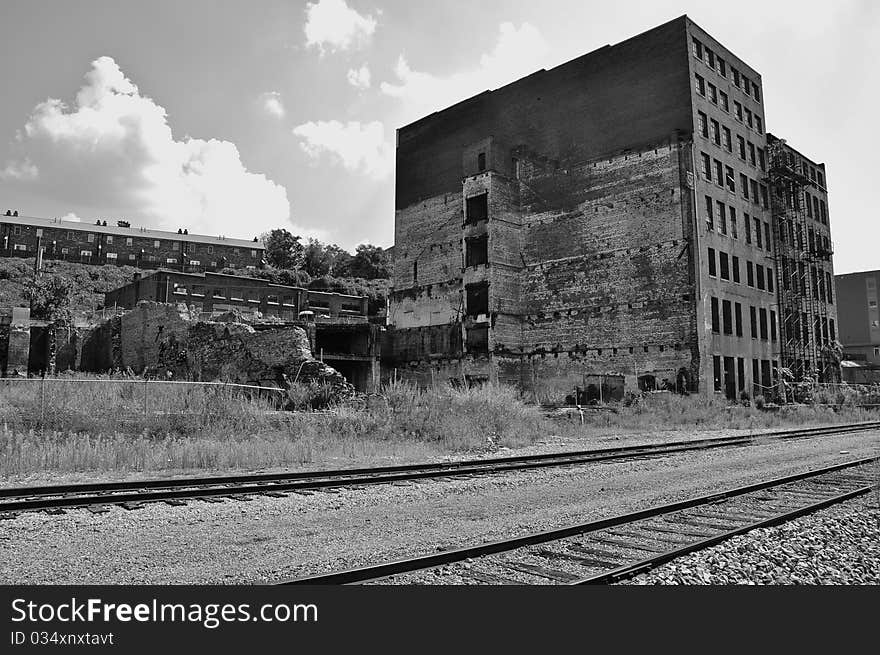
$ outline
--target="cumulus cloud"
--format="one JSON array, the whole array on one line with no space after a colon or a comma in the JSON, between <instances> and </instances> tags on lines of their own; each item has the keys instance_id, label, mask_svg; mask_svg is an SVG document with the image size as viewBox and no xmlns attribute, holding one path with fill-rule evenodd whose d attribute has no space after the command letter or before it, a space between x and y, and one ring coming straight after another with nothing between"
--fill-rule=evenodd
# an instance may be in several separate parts
<instances>
[{"instance_id":1,"label":"cumulus cloud","mask_svg":"<svg viewBox=\"0 0 880 655\"><path fill-rule=\"evenodd\" d=\"M336 120L305 123L294 128L293 133L301 139L300 146L312 159L317 160L326 155L332 160L341 164L349 171L363 173L378 179L387 177L393 169L394 153L391 144L387 142L383 125L378 121L367 123L352 121L344 124Z\"/></svg>"},{"instance_id":2,"label":"cumulus cloud","mask_svg":"<svg viewBox=\"0 0 880 655\"><path fill-rule=\"evenodd\" d=\"M13 161L8 162L6 166L0 170L0 180L7 181L12 181L33 180L38 176L39 172L36 166L26 157L24 160L19 162Z\"/></svg>"},{"instance_id":3,"label":"cumulus cloud","mask_svg":"<svg viewBox=\"0 0 880 655\"><path fill-rule=\"evenodd\" d=\"M321 53L347 50L362 47L368 43L377 26L377 21L372 15L362 15L348 6L344 0L320 0L315 3L308 3L306 10L306 22L304 28L307 47L316 46Z\"/></svg>"},{"instance_id":4,"label":"cumulus cloud","mask_svg":"<svg viewBox=\"0 0 880 655\"><path fill-rule=\"evenodd\" d=\"M509 22L500 24L498 40L492 52L483 54L477 68L442 77L412 69L403 55L399 58L395 72L398 79L396 83L383 82L380 86L382 92L403 101L404 120L411 121L487 90L496 88L540 69L550 51L547 43L536 27L524 22L519 29Z\"/></svg>"},{"instance_id":5,"label":"cumulus cloud","mask_svg":"<svg viewBox=\"0 0 880 655\"><path fill-rule=\"evenodd\" d=\"M260 97L261 103L265 111L269 114L278 118L282 118L285 116L286 112L280 93L274 91L263 93Z\"/></svg>"},{"instance_id":6,"label":"cumulus cloud","mask_svg":"<svg viewBox=\"0 0 880 655\"><path fill-rule=\"evenodd\" d=\"M80 222L83 220L73 212L68 212L66 215L62 216L60 220L65 221L76 222Z\"/></svg>"},{"instance_id":7,"label":"cumulus cloud","mask_svg":"<svg viewBox=\"0 0 880 655\"><path fill-rule=\"evenodd\" d=\"M49 99L35 107L15 145L17 158L3 171L29 171L28 175L17 175L16 183L70 204L99 208L104 214L136 217L150 225L172 229L185 226L192 232L246 237L289 223L290 208L285 188L258 174L247 171L236 146L228 141L173 137L165 109L140 92L136 85L126 77L112 58L102 57L93 62L71 108L59 99Z\"/></svg>"},{"instance_id":8,"label":"cumulus cloud","mask_svg":"<svg viewBox=\"0 0 880 655\"><path fill-rule=\"evenodd\" d=\"M347 74L348 83L357 88L362 90L370 88L371 83L371 73L366 63L358 69L350 69Z\"/></svg>"}]
</instances>

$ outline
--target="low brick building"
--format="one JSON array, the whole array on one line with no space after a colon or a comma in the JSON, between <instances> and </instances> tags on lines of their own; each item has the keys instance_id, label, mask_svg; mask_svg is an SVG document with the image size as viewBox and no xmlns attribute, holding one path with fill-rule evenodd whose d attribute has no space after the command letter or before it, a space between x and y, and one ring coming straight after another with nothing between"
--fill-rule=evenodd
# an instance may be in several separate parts
<instances>
[{"instance_id":1,"label":"low brick building","mask_svg":"<svg viewBox=\"0 0 880 655\"><path fill-rule=\"evenodd\" d=\"M257 311L266 316L272 316L288 320L297 320L301 311L313 311L318 321L324 316L334 319L350 319L357 322L367 322L367 297L311 290L298 287L274 284L264 279L215 273L184 273L168 270L160 270L142 277L138 275L127 285L105 293L105 307L134 308L141 300L195 306L202 312L218 312L236 309L247 313Z\"/></svg>"},{"instance_id":2,"label":"low brick building","mask_svg":"<svg viewBox=\"0 0 880 655\"><path fill-rule=\"evenodd\" d=\"M9 210L0 217L0 256L35 257L41 249L44 258L91 264L107 264L128 265L149 269L161 267L190 272L219 270L225 267L254 268L260 267L264 257L264 245L255 237L251 240L192 234L182 229L178 232L132 227L125 221L117 221L115 225L107 225L106 221L94 224L17 215Z\"/></svg>"}]
</instances>

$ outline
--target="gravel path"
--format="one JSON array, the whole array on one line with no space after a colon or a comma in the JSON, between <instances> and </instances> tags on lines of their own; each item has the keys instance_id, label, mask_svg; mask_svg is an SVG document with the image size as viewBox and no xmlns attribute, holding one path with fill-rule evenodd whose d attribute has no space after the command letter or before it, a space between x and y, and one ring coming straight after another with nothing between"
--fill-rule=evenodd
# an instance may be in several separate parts
<instances>
[{"instance_id":1,"label":"gravel path","mask_svg":"<svg viewBox=\"0 0 880 655\"><path fill-rule=\"evenodd\" d=\"M190 502L186 506L148 505L135 512L113 507L104 515L76 509L64 515L28 514L0 522L0 583L117 584L172 583L259 583L468 545L613 515L716 490L880 453L880 434L873 433L682 454L667 458L515 472L507 474L343 490L336 493L292 494L284 498L254 497L248 502Z\"/></svg>"},{"instance_id":2,"label":"gravel path","mask_svg":"<svg viewBox=\"0 0 880 655\"><path fill-rule=\"evenodd\" d=\"M744 585L767 584L830 584L835 585L880 584L880 498L875 494L838 505L776 527L755 530L708 549L678 559L622 584L652 585L657 584L735 584Z\"/></svg>"}]
</instances>

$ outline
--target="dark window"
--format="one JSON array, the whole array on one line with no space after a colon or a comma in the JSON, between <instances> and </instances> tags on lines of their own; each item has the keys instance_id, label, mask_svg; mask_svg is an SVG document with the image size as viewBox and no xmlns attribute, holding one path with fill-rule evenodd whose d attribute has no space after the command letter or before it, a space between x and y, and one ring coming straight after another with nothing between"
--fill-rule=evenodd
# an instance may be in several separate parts
<instances>
[{"instance_id":1,"label":"dark window","mask_svg":"<svg viewBox=\"0 0 880 655\"><path fill-rule=\"evenodd\" d=\"M709 155L705 153L701 152L702 168L702 172L705 178L710 181L712 180L711 165L711 160Z\"/></svg>"},{"instance_id":2,"label":"dark window","mask_svg":"<svg viewBox=\"0 0 880 655\"><path fill-rule=\"evenodd\" d=\"M713 277L717 275L716 264L715 249L710 247L708 250L708 267L709 275Z\"/></svg>"},{"instance_id":3,"label":"dark window","mask_svg":"<svg viewBox=\"0 0 880 655\"><path fill-rule=\"evenodd\" d=\"M758 339L757 318L757 314L755 306L750 306L750 320L751 334L751 338Z\"/></svg>"},{"instance_id":4,"label":"dark window","mask_svg":"<svg viewBox=\"0 0 880 655\"><path fill-rule=\"evenodd\" d=\"M744 213L743 223L745 234L745 240L747 244L751 244L752 241L751 236L751 219L748 213Z\"/></svg>"},{"instance_id":5,"label":"dark window","mask_svg":"<svg viewBox=\"0 0 880 655\"><path fill-rule=\"evenodd\" d=\"M747 145L749 157L749 161L752 165L756 165L757 162L756 157L756 152L754 144L751 142L747 142Z\"/></svg>"},{"instance_id":6,"label":"dark window","mask_svg":"<svg viewBox=\"0 0 880 655\"><path fill-rule=\"evenodd\" d=\"M706 215L707 225L709 229L714 229L713 204L713 199L709 196L705 196L705 201L707 216Z\"/></svg>"},{"instance_id":7,"label":"dark window","mask_svg":"<svg viewBox=\"0 0 880 655\"><path fill-rule=\"evenodd\" d=\"M765 282L764 267L760 265L756 264L756 285L759 290L765 290Z\"/></svg>"},{"instance_id":8,"label":"dark window","mask_svg":"<svg viewBox=\"0 0 880 655\"><path fill-rule=\"evenodd\" d=\"M740 75L739 71L735 68L731 66L731 70L733 78L734 83L736 87L740 87Z\"/></svg>"},{"instance_id":9,"label":"dark window","mask_svg":"<svg viewBox=\"0 0 880 655\"><path fill-rule=\"evenodd\" d=\"M764 208L769 208L769 201L768 190L765 185L761 184L760 187L761 203ZM769 238L768 241L769 244Z\"/></svg>"},{"instance_id":10,"label":"dark window","mask_svg":"<svg viewBox=\"0 0 880 655\"><path fill-rule=\"evenodd\" d=\"M734 357L724 357L724 389L726 397L731 400L735 399L736 395L736 385L734 369Z\"/></svg>"},{"instance_id":11,"label":"dark window","mask_svg":"<svg viewBox=\"0 0 880 655\"><path fill-rule=\"evenodd\" d=\"M700 95L705 96L705 82L703 77L698 74L695 74L696 84L696 90Z\"/></svg>"},{"instance_id":12,"label":"dark window","mask_svg":"<svg viewBox=\"0 0 880 655\"><path fill-rule=\"evenodd\" d=\"M830 273L826 271L825 274L826 278L827 300L828 303L833 303L832 282Z\"/></svg>"},{"instance_id":13,"label":"dark window","mask_svg":"<svg viewBox=\"0 0 880 655\"><path fill-rule=\"evenodd\" d=\"M743 337L742 318L742 308L741 304L737 302L734 306L735 329L735 333L737 337Z\"/></svg>"},{"instance_id":14,"label":"dark window","mask_svg":"<svg viewBox=\"0 0 880 655\"><path fill-rule=\"evenodd\" d=\"M467 349L469 353L488 353L488 325L477 325L466 330Z\"/></svg>"},{"instance_id":15,"label":"dark window","mask_svg":"<svg viewBox=\"0 0 880 655\"><path fill-rule=\"evenodd\" d=\"M703 112L698 112L698 126L700 133L703 137L708 138L709 134L708 129L708 119L707 115Z\"/></svg>"},{"instance_id":16,"label":"dark window","mask_svg":"<svg viewBox=\"0 0 880 655\"><path fill-rule=\"evenodd\" d=\"M726 165L726 176L725 176L727 188L731 193L735 193L736 190L735 183L734 171L732 167Z\"/></svg>"},{"instance_id":17,"label":"dark window","mask_svg":"<svg viewBox=\"0 0 880 655\"><path fill-rule=\"evenodd\" d=\"M718 303L718 299L715 297L711 297L711 311L712 331L716 333L720 332L719 310Z\"/></svg>"},{"instance_id":18,"label":"dark window","mask_svg":"<svg viewBox=\"0 0 880 655\"><path fill-rule=\"evenodd\" d=\"M723 91L719 93L720 106L723 111L729 112L729 102L728 95ZM729 129L728 132L729 135Z\"/></svg>"},{"instance_id":19,"label":"dark window","mask_svg":"<svg viewBox=\"0 0 880 655\"><path fill-rule=\"evenodd\" d=\"M466 285L466 299L467 315L472 316L483 314L485 315L489 313L488 306L488 283L478 283L476 284L470 284Z\"/></svg>"},{"instance_id":20,"label":"dark window","mask_svg":"<svg viewBox=\"0 0 880 655\"><path fill-rule=\"evenodd\" d=\"M743 196L747 201L749 198L749 192L748 179L745 174L740 174L740 184L742 191Z\"/></svg>"},{"instance_id":21,"label":"dark window","mask_svg":"<svg viewBox=\"0 0 880 655\"><path fill-rule=\"evenodd\" d=\"M759 203L759 199L758 184L756 180L750 179L749 181L750 185L751 199L755 204Z\"/></svg>"},{"instance_id":22,"label":"dark window","mask_svg":"<svg viewBox=\"0 0 880 655\"><path fill-rule=\"evenodd\" d=\"M721 137L720 126L717 120L712 119L712 126L713 140L716 145L721 145Z\"/></svg>"},{"instance_id":23,"label":"dark window","mask_svg":"<svg viewBox=\"0 0 880 655\"><path fill-rule=\"evenodd\" d=\"M760 94L758 85L753 83L753 96L755 100L760 102Z\"/></svg>"},{"instance_id":24,"label":"dark window","mask_svg":"<svg viewBox=\"0 0 880 655\"><path fill-rule=\"evenodd\" d=\"M714 53L709 47L705 48L706 56L706 62L709 67L715 69L715 57Z\"/></svg>"},{"instance_id":25,"label":"dark window","mask_svg":"<svg viewBox=\"0 0 880 655\"><path fill-rule=\"evenodd\" d=\"M467 199L466 204L466 223L473 224L488 219L488 194L484 193Z\"/></svg>"},{"instance_id":26,"label":"dark window","mask_svg":"<svg viewBox=\"0 0 880 655\"><path fill-rule=\"evenodd\" d=\"M774 310L770 310L770 333L772 342L777 340L776 312Z\"/></svg>"},{"instance_id":27,"label":"dark window","mask_svg":"<svg viewBox=\"0 0 880 655\"><path fill-rule=\"evenodd\" d=\"M764 226L765 244L767 251L772 251L771 234L771 230L769 222L764 221Z\"/></svg>"},{"instance_id":28,"label":"dark window","mask_svg":"<svg viewBox=\"0 0 880 655\"><path fill-rule=\"evenodd\" d=\"M716 201L716 204L719 222L719 227L722 234L726 235L727 233L726 208L725 204L719 201Z\"/></svg>"},{"instance_id":29,"label":"dark window","mask_svg":"<svg viewBox=\"0 0 880 655\"><path fill-rule=\"evenodd\" d=\"M709 94L708 97L713 104L717 104L717 87L713 84L709 82L708 87Z\"/></svg>"},{"instance_id":30,"label":"dark window","mask_svg":"<svg viewBox=\"0 0 880 655\"><path fill-rule=\"evenodd\" d=\"M768 393L771 389L772 382L771 379L771 368L769 360L761 360L761 374L762 386Z\"/></svg>"},{"instance_id":31,"label":"dark window","mask_svg":"<svg viewBox=\"0 0 880 655\"><path fill-rule=\"evenodd\" d=\"M748 287L754 287L754 274L753 265L751 261L746 261L747 283Z\"/></svg>"},{"instance_id":32,"label":"dark window","mask_svg":"<svg viewBox=\"0 0 880 655\"><path fill-rule=\"evenodd\" d=\"M774 292L773 269L771 267L767 267L767 292Z\"/></svg>"},{"instance_id":33,"label":"dark window","mask_svg":"<svg viewBox=\"0 0 880 655\"><path fill-rule=\"evenodd\" d=\"M812 206L812 198L809 192L805 192L806 204L806 208L807 216L811 218L813 217Z\"/></svg>"},{"instance_id":34,"label":"dark window","mask_svg":"<svg viewBox=\"0 0 880 655\"><path fill-rule=\"evenodd\" d=\"M722 300L722 313L723 333L729 335L733 333L731 307L731 302L728 300Z\"/></svg>"},{"instance_id":35,"label":"dark window","mask_svg":"<svg viewBox=\"0 0 880 655\"><path fill-rule=\"evenodd\" d=\"M765 153L764 149L758 147L758 154L759 166L762 171L766 171L766 166Z\"/></svg>"},{"instance_id":36,"label":"dark window","mask_svg":"<svg viewBox=\"0 0 880 655\"><path fill-rule=\"evenodd\" d=\"M737 358L738 380L739 380L738 389L741 392L745 390L745 371L744 358L739 357L741 358Z\"/></svg>"},{"instance_id":37,"label":"dark window","mask_svg":"<svg viewBox=\"0 0 880 655\"><path fill-rule=\"evenodd\" d=\"M718 56L718 71L721 76L726 78L727 74L727 66L725 60Z\"/></svg>"},{"instance_id":38,"label":"dark window","mask_svg":"<svg viewBox=\"0 0 880 655\"><path fill-rule=\"evenodd\" d=\"M755 232L755 238L756 244L758 248L763 248L762 237L762 223L758 218L754 218Z\"/></svg>"},{"instance_id":39,"label":"dark window","mask_svg":"<svg viewBox=\"0 0 880 655\"><path fill-rule=\"evenodd\" d=\"M466 253L466 266L470 267L482 265L488 263L488 235L478 237L465 239Z\"/></svg>"},{"instance_id":40,"label":"dark window","mask_svg":"<svg viewBox=\"0 0 880 655\"><path fill-rule=\"evenodd\" d=\"M759 360L753 358L752 365L752 373L753 391L754 395L759 395L763 393L760 388L759 365Z\"/></svg>"},{"instance_id":41,"label":"dark window","mask_svg":"<svg viewBox=\"0 0 880 655\"><path fill-rule=\"evenodd\" d=\"M703 47L701 42L695 38L692 39L694 57L695 56L702 61L703 55Z\"/></svg>"},{"instance_id":42,"label":"dark window","mask_svg":"<svg viewBox=\"0 0 880 655\"><path fill-rule=\"evenodd\" d=\"M735 256L732 256L732 278L735 283L740 283L740 272L739 257Z\"/></svg>"},{"instance_id":43,"label":"dark window","mask_svg":"<svg viewBox=\"0 0 880 655\"><path fill-rule=\"evenodd\" d=\"M729 213L732 238L737 239L738 237L738 230L737 221L736 210L732 205L729 209Z\"/></svg>"},{"instance_id":44,"label":"dark window","mask_svg":"<svg viewBox=\"0 0 880 655\"><path fill-rule=\"evenodd\" d=\"M723 143L724 147L728 152L732 152L732 135L730 129L726 127L723 127ZM723 96L725 98L727 97Z\"/></svg>"},{"instance_id":45,"label":"dark window","mask_svg":"<svg viewBox=\"0 0 880 655\"><path fill-rule=\"evenodd\" d=\"M729 260L728 254L724 252L719 252L720 266L720 275L721 279L728 280L730 279Z\"/></svg>"},{"instance_id":46,"label":"dark window","mask_svg":"<svg viewBox=\"0 0 880 655\"><path fill-rule=\"evenodd\" d=\"M767 310L764 308L760 308L759 312L760 332L760 337L763 341L768 339L767 321Z\"/></svg>"},{"instance_id":47,"label":"dark window","mask_svg":"<svg viewBox=\"0 0 880 655\"><path fill-rule=\"evenodd\" d=\"M722 391L721 370L721 357L714 354L713 359L713 365L714 387L714 391Z\"/></svg>"},{"instance_id":48,"label":"dark window","mask_svg":"<svg viewBox=\"0 0 880 655\"><path fill-rule=\"evenodd\" d=\"M835 322L833 318L830 319L829 320L829 327L830 337L832 341L836 340Z\"/></svg>"},{"instance_id":49,"label":"dark window","mask_svg":"<svg viewBox=\"0 0 880 655\"><path fill-rule=\"evenodd\" d=\"M486 153L478 153L478 160L477 164L478 170L482 172L486 170Z\"/></svg>"},{"instance_id":50,"label":"dark window","mask_svg":"<svg viewBox=\"0 0 880 655\"><path fill-rule=\"evenodd\" d=\"M735 114L737 119L742 123L743 117L743 109L742 105L738 101L734 101Z\"/></svg>"}]
</instances>

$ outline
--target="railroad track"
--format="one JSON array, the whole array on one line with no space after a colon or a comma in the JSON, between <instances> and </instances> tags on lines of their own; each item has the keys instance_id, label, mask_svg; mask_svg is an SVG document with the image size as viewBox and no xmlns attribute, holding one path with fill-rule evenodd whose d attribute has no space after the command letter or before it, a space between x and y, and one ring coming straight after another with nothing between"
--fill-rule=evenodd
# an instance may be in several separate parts
<instances>
[{"instance_id":1,"label":"railroad track","mask_svg":"<svg viewBox=\"0 0 880 655\"><path fill-rule=\"evenodd\" d=\"M511 471L661 457L691 451L745 446L760 441L815 438L880 429L880 421L873 422L746 435L537 455L529 455L438 463L286 473L196 477L119 482L0 488L0 518L12 518L23 511L45 511L62 514L65 509L86 508L96 513L109 512L109 506L116 505L129 509L137 509L150 502L182 503L188 500L220 501L224 499L249 500L251 495L283 496L289 493L307 493L338 488L401 483L433 478L448 478L503 473Z\"/></svg>"},{"instance_id":2,"label":"railroad track","mask_svg":"<svg viewBox=\"0 0 880 655\"><path fill-rule=\"evenodd\" d=\"M689 553L709 547L737 535L759 528L775 525L868 493L877 488L877 457L870 457L609 518L516 537L511 539L352 569L283 581L277 584L356 584L361 583L426 584L604 584L617 582Z\"/></svg>"}]
</instances>

